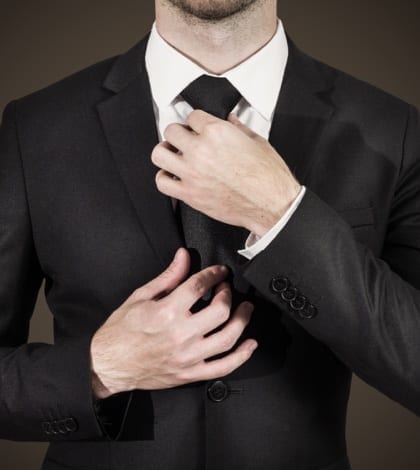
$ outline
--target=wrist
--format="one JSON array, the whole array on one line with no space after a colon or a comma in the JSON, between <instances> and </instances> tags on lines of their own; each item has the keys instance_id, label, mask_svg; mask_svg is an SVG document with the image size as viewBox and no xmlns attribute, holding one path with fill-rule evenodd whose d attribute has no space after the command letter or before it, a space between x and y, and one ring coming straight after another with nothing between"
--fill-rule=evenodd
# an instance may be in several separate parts
<instances>
[{"instance_id":1,"label":"wrist","mask_svg":"<svg viewBox=\"0 0 420 470\"><path fill-rule=\"evenodd\" d=\"M96 373L92 370L91 373L91 377L92 393L93 397L95 400L107 398L112 395L112 394L109 389L105 386Z\"/></svg>"},{"instance_id":2,"label":"wrist","mask_svg":"<svg viewBox=\"0 0 420 470\"><path fill-rule=\"evenodd\" d=\"M114 393L106 386L101 378L101 374L100 374L97 360L98 356L97 352L96 335L92 339L90 349L90 360L91 382L92 394L94 399L102 399L107 398Z\"/></svg>"},{"instance_id":3,"label":"wrist","mask_svg":"<svg viewBox=\"0 0 420 470\"><path fill-rule=\"evenodd\" d=\"M255 234L258 238L262 238L266 234L277 224L291 207L301 191L303 186L296 182L294 183L288 192L288 195L277 198L272 198L268 207L264 207L255 212L245 227L252 233Z\"/></svg>"},{"instance_id":4,"label":"wrist","mask_svg":"<svg viewBox=\"0 0 420 470\"><path fill-rule=\"evenodd\" d=\"M281 218L285 211L275 212L270 209L264 208L257 212L255 212L253 220L247 224L247 229L258 239L262 238Z\"/></svg>"}]
</instances>

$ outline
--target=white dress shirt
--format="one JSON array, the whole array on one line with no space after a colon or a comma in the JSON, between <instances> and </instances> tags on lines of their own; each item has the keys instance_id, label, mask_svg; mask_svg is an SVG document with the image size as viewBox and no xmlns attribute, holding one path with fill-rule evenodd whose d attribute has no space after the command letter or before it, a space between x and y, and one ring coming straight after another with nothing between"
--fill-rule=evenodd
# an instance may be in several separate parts
<instances>
[{"instance_id":1,"label":"white dress shirt","mask_svg":"<svg viewBox=\"0 0 420 470\"><path fill-rule=\"evenodd\" d=\"M163 131L171 123L176 122L184 125L187 117L193 109L179 94L193 81L203 74L227 78L236 89L241 93L242 97L232 111L244 124L264 138L268 139L275 107L280 90L288 57L288 46L282 22L278 19L276 32L268 43L243 62L223 74L217 75L208 72L190 59L178 51L163 39L157 31L156 22L153 23L145 54L146 69L149 77L159 140L163 140ZM237 251L250 260L263 250L276 236L286 224L298 206L305 193L305 188L303 185L301 191L282 218L261 238L250 232L244 248Z\"/></svg>"}]
</instances>

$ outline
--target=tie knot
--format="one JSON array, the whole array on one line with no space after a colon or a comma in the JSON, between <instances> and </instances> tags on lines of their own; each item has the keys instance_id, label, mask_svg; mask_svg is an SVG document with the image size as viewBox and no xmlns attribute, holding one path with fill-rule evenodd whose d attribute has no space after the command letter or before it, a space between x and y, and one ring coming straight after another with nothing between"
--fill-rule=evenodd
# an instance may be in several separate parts
<instances>
[{"instance_id":1,"label":"tie knot","mask_svg":"<svg viewBox=\"0 0 420 470\"><path fill-rule=\"evenodd\" d=\"M228 114L230 113L241 97L241 95L235 87L224 77L215 77L203 74L187 86L180 94L194 109L201 109L222 119L227 119Z\"/></svg>"}]
</instances>

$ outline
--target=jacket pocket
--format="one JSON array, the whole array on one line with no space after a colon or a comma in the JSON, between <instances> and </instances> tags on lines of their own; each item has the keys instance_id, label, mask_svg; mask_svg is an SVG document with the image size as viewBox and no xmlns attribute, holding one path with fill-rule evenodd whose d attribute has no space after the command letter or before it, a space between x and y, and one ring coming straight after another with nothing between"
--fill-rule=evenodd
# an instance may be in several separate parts
<instances>
[{"instance_id":1,"label":"jacket pocket","mask_svg":"<svg viewBox=\"0 0 420 470\"><path fill-rule=\"evenodd\" d=\"M363 208L352 208L337 210L338 214L353 228L363 227L365 226L374 225L375 222L374 211L373 207L365 207Z\"/></svg>"},{"instance_id":2,"label":"jacket pocket","mask_svg":"<svg viewBox=\"0 0 420 470\"><path fill-rule=\"evenodd\" d=\"M371 249L375 255L379 255L381 248L381 243L376 230L374 209L371 207L365 207L363 208L350 208L336 211L339 215L350 227L355 239L360 243Z\"/></svg>"}]
</instances>

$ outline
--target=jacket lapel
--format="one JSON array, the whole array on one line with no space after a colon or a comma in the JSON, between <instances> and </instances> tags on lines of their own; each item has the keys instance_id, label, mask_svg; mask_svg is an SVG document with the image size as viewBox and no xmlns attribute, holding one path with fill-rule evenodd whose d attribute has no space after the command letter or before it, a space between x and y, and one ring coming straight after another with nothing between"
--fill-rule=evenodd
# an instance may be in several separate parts
<instances>
[{"instance_id":1,"label":"jacket lapel","mask_svg":"<svg viewBox=\"0 0 420 470\"><path fill-rule=\"evenodd\" d=\"M108 144L137 215L139 222L163 268L169 264L177 248L183 244L180 236L171 203L171 199L158 191L155 184L155 175L158 170L151 161L150 156L154 147L159 141L155 120L150 86L144 63L145 50L150 32L143 39L125 54L119 57L104 82L104 87L114 92L113 96L98 104L97 108L106 138Z\"/></svg>"},{"instance_id":2,"label":"jacket lapel","mask_svg":"<svg viewBox=\"0 0 420 470\"><path fill-rule=\"evenodd\" d=\"M306 180L310 170L316 161L316 149L321 137L325 130L335 108L329 100L333 79L321 69L319 64L299 50L288 37L289 54L283 82L276 105L269 137L269 141L286 162L300 183L307 184Z\"/></svg>"}]
</instances>

